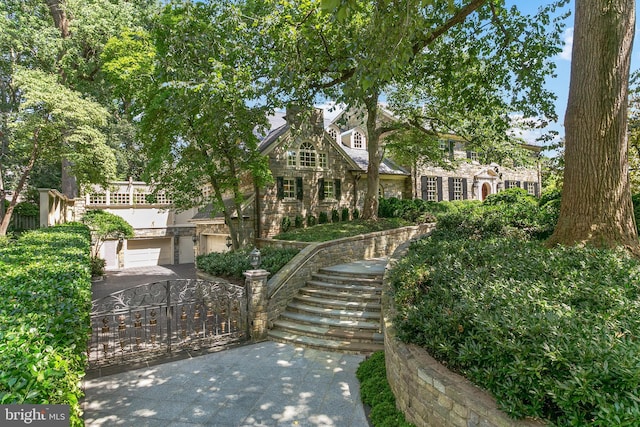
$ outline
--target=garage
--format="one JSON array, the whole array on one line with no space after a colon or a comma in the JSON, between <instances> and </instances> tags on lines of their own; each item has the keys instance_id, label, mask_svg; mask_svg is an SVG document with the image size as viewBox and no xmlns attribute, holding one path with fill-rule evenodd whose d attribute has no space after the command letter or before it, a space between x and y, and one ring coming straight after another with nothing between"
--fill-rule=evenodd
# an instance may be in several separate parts
<instances>
[{"instance_id":1,"label":"garage","mask_svg":"<svg viewBox=\"0 0 640 427\"><path fill-rule=\"evenodd\" d=\"M155 239L148 239L128 240L126 243L126 249L124 253L124 267L126 268L173 264L172 238L157 238Z\"/></svg>"},{"instance_id":2,"label":"garage","mask_svg":"<svg viewBox=\"0 0 640 427\"><path fill-rule=\"evenodd\" d=\"M207 254L213 252L227 252L230 250L227 246L227 234L212 234L210 235L203 235L204 239L204 246L202 253Z\"/></svg>"}]
</instances>

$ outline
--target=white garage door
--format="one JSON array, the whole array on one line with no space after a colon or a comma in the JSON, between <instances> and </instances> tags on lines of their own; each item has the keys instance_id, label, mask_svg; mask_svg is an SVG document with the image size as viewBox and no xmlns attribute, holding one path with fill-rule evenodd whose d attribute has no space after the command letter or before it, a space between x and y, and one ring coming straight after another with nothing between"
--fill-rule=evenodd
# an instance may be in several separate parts
<instances>
[{"instance_id":1,"label":"white garage door","mask_svg":"<svg viewBox=\"0 0 640 427\"><path fill-rule=\"evenodd\" d=\"M227 235L219 234L221 235L205 235L206 239L205 242L206 246L203 253L206 254L213 252L226 252L230 250L226 245L226 241Z\"/></svg>"},{"instance_id":2,"label":"white garage door","mask_svg":"<svg viewBox=\"0 0 640 427\"><path fill-rule=\"evenodd\" d=\"M151 239L127 240L127 247L124 256L124 264L125 268L151 266L167 264L173 264L173 254L171 242L172 238L165 238L161 239Z\"/></svg>"}]
</instances>

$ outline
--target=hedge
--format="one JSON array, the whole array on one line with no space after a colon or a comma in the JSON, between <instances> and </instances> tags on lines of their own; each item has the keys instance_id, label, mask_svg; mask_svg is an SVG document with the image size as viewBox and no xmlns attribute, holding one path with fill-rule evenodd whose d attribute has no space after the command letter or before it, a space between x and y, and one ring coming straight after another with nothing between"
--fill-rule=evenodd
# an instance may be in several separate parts
<instances>
[{"instance_id":1,"label":"hedge","mask_svg":"<svg viewBox=\"0 0 640 427\"><path fill-rule=\"evenodd\" d=\"M70 418L72 426L83 426L82 413L79 401L83 394L79 384L85 372L87 339L90 324L91 290L89 263L90 235L87 227L76 223L24 233L16 242L0 247L0 275L1 279L0 312L0 404L70 404Z\"/></svg>"},{"instance_id":2,"label":"hedge","mask_svg":"<svg viewBox=\"0 0 640 427\"><path fill-rule=\"evenodd\" d=\"M245 248L240 250L220 253L214 252L204 255L198 256L196 262L197 268L207 273L212 275L237 281L244 281L243 272L253 269L250 263L249 258L250 248ZM259 268L266 270L272 275L276 273L290 261L299 251L299 249L293 248L280 248L272 246L267 246L260 249L262 261Z\"/></svg>"}]
</instances>

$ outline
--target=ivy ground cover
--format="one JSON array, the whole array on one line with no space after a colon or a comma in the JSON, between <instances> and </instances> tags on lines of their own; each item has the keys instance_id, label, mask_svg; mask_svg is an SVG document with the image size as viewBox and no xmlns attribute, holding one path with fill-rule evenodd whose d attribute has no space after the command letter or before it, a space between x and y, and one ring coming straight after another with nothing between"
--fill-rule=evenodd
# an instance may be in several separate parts
<instances>
[{"instance_id":1,"label":"ivy ground cover","mask_svg":"<svg viewBox=\"0 0 640 427\"><path fill-rule=\"evenodd\" d=\"M393 271L393 283L399 316L396 321L401 339L422 346L444 364L492 393L506 412L516 418L529 416L543 419L551 425L638 426L640 410L640 262L621 251L586 248L545 248L540 241L504 237L476 238L460 233L441 231L415 243Z\"/></svg>"}]
</instances>

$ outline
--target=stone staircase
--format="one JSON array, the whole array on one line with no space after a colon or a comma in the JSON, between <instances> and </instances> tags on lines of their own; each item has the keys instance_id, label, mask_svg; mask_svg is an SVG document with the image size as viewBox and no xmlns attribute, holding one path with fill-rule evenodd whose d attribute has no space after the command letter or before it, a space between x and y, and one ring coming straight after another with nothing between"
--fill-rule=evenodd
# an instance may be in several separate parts
<instances>
[{"instance_id":1,"label":"stone staircase","mask_svg":"<svg viewBox=\"0 0 640 427\"><path fill-rule=\"evenodd\" d=\"M381 310L380 301L382 282L386 260L367 260L320 269L299 291L298 295L293 299L268 333L269 338L275 341L320 349L350 353L369 353L384 349L383 337L380 331Z\"/></svg>"}]
</instances>

